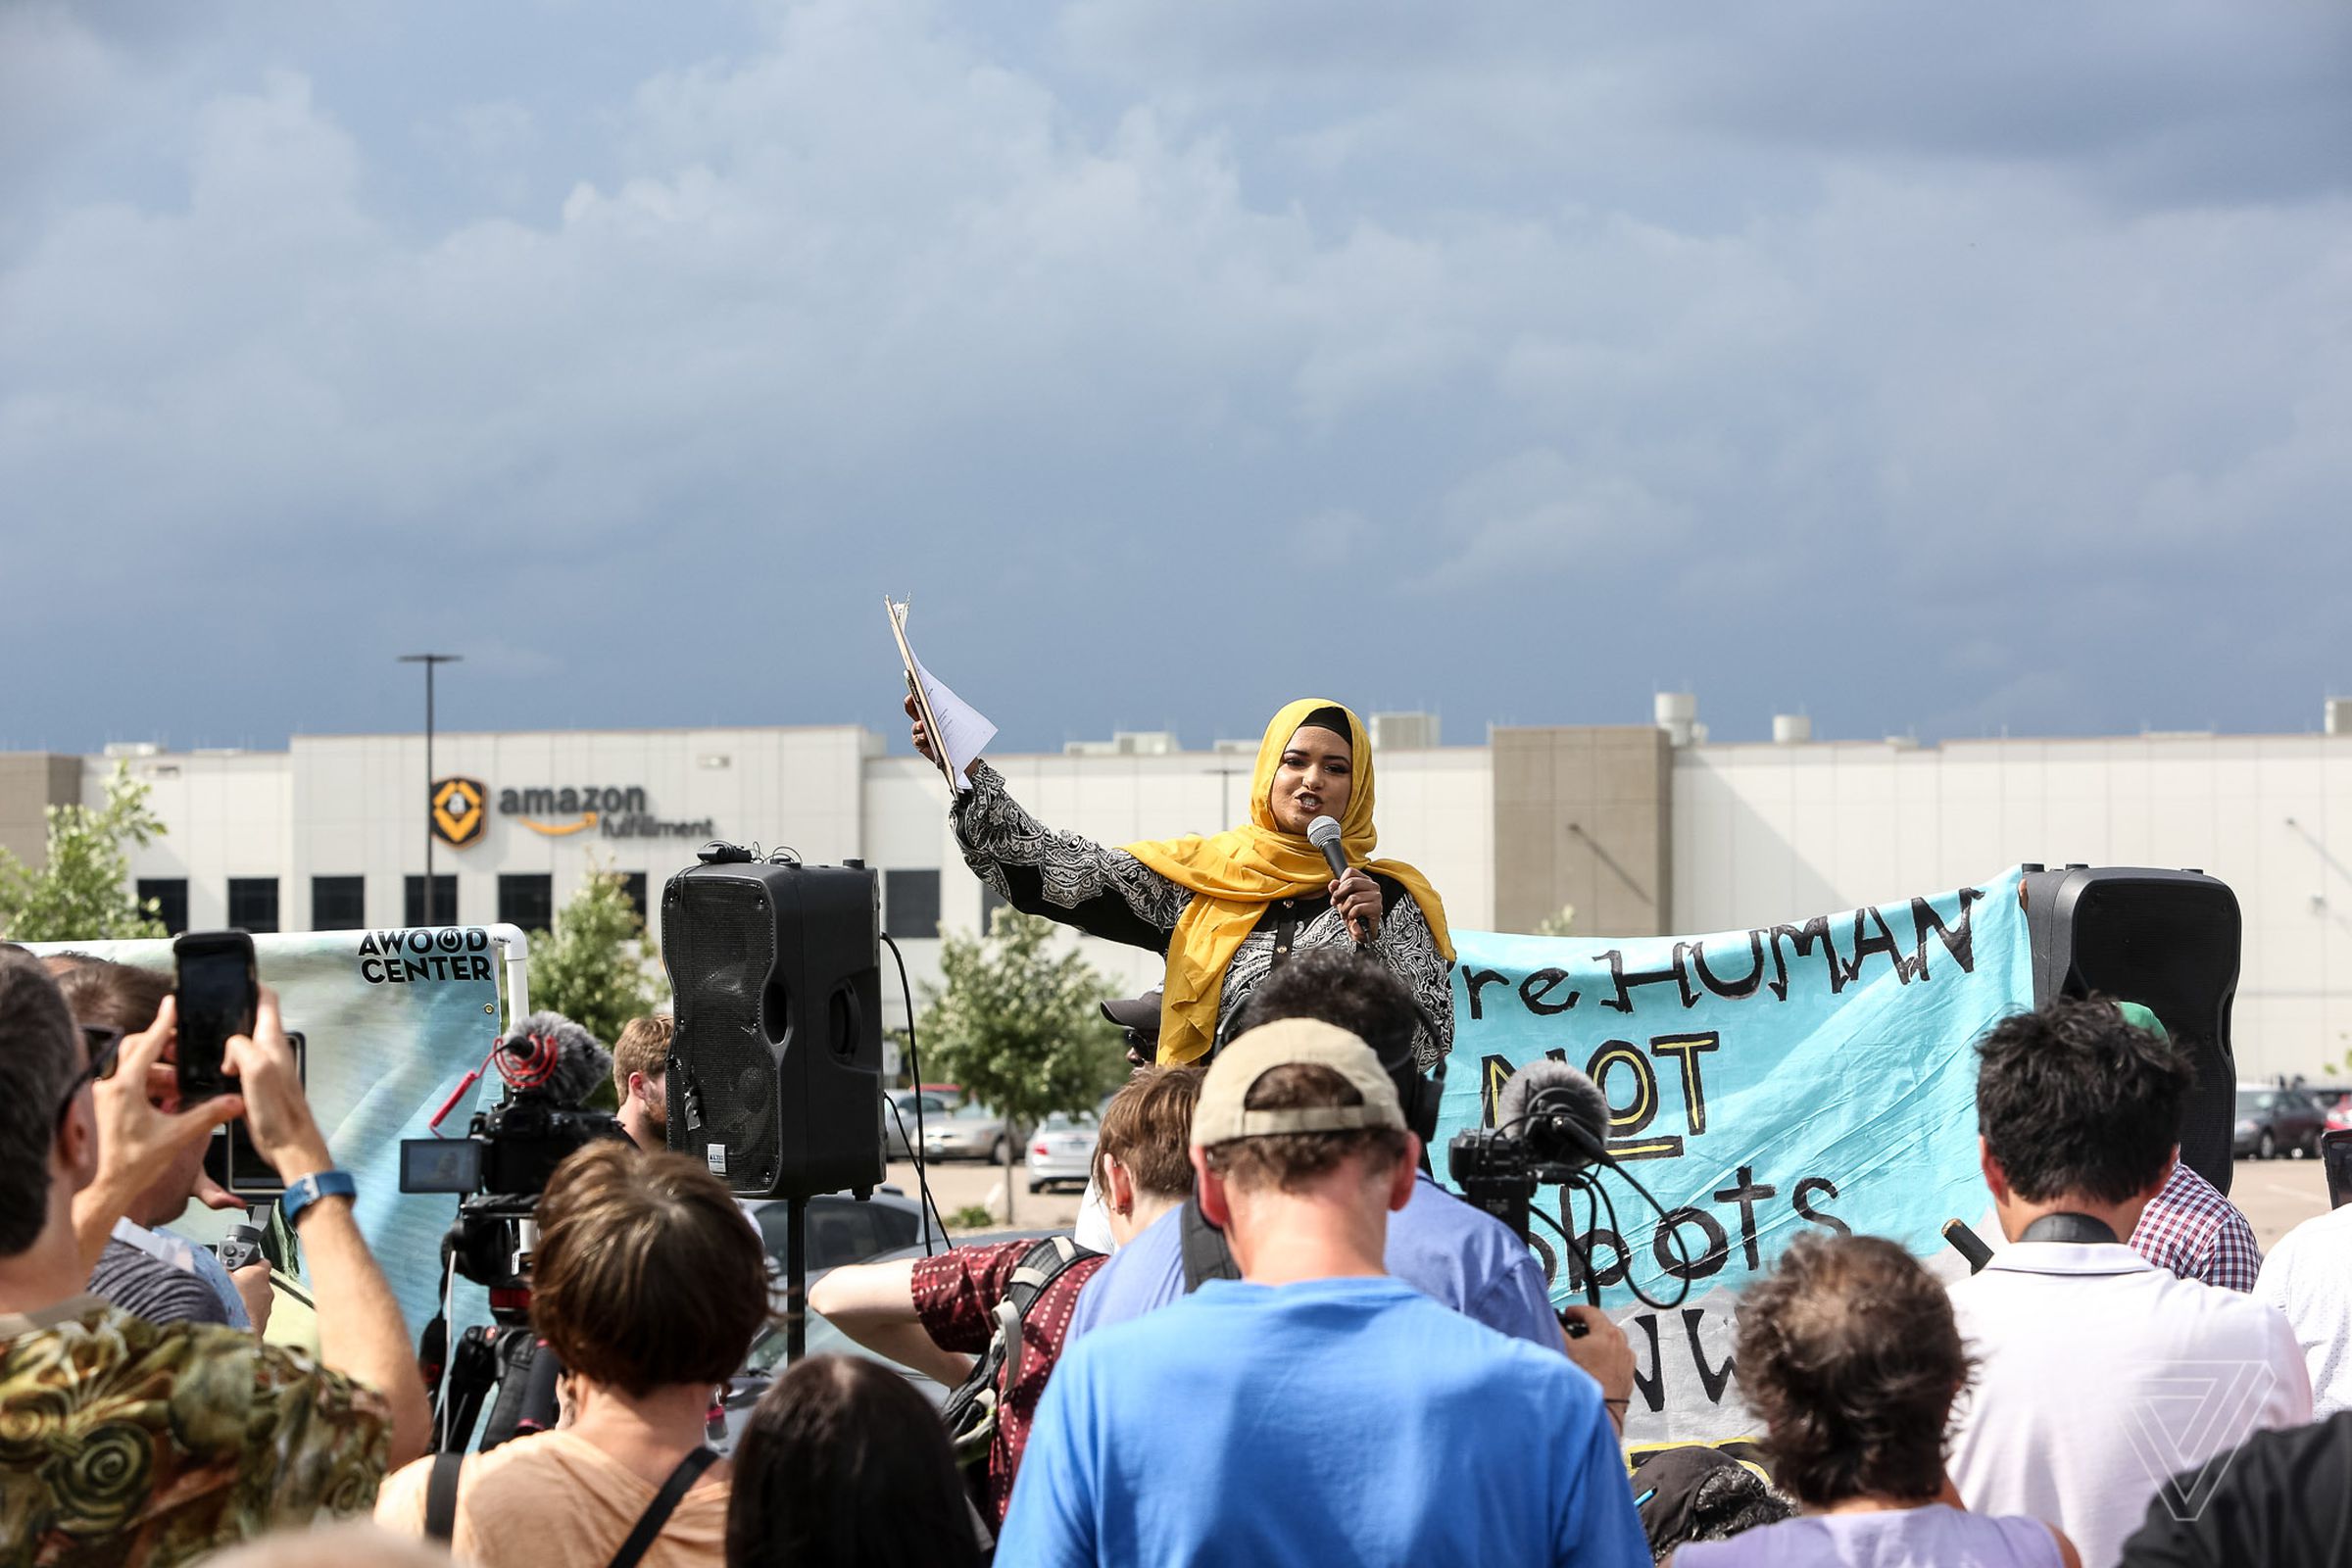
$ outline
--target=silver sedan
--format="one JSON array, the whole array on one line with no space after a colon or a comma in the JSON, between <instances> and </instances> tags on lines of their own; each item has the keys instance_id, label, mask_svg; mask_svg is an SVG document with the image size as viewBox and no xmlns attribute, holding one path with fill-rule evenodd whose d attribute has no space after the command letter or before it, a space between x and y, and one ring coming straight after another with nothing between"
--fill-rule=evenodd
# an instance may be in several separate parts
<instances>
[{"instance_id":1,"label":"silver sedan","mask_svg":"<svg viewBox=\"0 0 2352 1568\"><path fill-rule=\"evenodd\" d=\"M1002 1115L984 1106L967 1103L946 1116L934 1120L926 1107L922 1140L926 1159L975 1158L1004 1165L1016 1134Z\"/></svg>"},{"instance_id":2,"label":"silver sedan","mask_svg":"<svg viewBox=\"0 0 2352 1568\"><path fill-rule=\"evenodd\" d=\"M1080 1112L1074 1116L1059 1112L1049 1117L1028 1140L1026 1162L1029 1190L1036 1194L1055 1185L1069 1184L1082 1187L1091 1179L1099 1128L1094 1112Z\"/></svg>"}]
</instances>

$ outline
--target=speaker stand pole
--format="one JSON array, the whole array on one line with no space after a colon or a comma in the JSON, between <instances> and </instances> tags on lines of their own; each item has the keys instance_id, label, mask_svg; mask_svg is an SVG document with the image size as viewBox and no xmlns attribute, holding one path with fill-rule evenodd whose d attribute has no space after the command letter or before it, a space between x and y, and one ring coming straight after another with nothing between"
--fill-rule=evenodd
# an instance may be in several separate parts
<instances>
[{"instance_id":1,"label":"speaker stand pole","mask_svg":"<svg viewBox=\"0 0 2352 1568\"><path fill-rule=\"evenodd\" d=\"M787 1364L797 1364L806 1354L806 1235L807 1200L799 1195L787 1199L787 1230L786 1262L787 1286L786 1309Z\"/></svg>"}]
</instances>

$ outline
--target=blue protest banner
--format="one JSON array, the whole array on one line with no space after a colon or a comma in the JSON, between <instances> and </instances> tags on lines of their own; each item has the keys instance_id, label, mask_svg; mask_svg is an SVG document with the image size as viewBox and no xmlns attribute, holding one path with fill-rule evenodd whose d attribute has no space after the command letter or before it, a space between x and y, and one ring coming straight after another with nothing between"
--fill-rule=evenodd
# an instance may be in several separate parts
<instances>
[{"instance_id":1,"label":"blue protest banner","mask_svg":"<svg viewBox=\"0 0 2352 1568\"><path fill-rule=\"evenodd\" d=\"M428 1136L427 1119L484 1058L502 1024L501 952L497 933L479 926L255 935L260 981L277 991L285 1026L308 1037L307 1096L331 1151L358 1182L355 1216L401 1301L412 1332L420 1330L439 1304L444 1284L439 1246L455 1212L454 1199L402 1196L398 1189L400 1140ZM37 944L35 951L79 953L169 972L173 964L171 940ZM191 1207L176 1226L201 1241L220 1234L230 1217ZM451 1114L443 1132L463 1135L470 1109L495 1099L496 1076ZM300 1312L273 1315L272 1339L304 1340L312 1331ZM456 1289L461 1306L481 1317L483 1294L461 1281Z\"/></svg>"},{"instance_id":2,"label":"blue protest banner","mask_svg":"<svg viewBox=\"0 0 2352 1568\"><path fill-rule=\"evenodd\" d=\"M1809 1227L1890 1237L1931 1257L1947 1218L1977 1219L1987 1207L1977 1159L1972 1045L1995 1020L2032 1004L2031 954L2015 869L1984 884L1804 920L1714 935L1623 939L1456 933L1455 1038L1433 1160L1445 1176L1445 1148L1457 1132L1492 1125L1500 1087L1521 1064L1548 1055L1588 1072L1610 1103L1609 1146L1625 1171L1598 1177L1615 1218L1553 1186L1538 1192L1534 1243L1557 1304L1587 1298L1581 1251L1591 1256L1603 1306L1633 1338L1639 1374L1628 1441L1717 1440L1745 1432L1731 1358L1732 1309L1741 1283L1772 1265L1792 1236ZM1655 1194L1663 1219L1635 1195L1629 1175Z\"/></svg>"}]
</instances>

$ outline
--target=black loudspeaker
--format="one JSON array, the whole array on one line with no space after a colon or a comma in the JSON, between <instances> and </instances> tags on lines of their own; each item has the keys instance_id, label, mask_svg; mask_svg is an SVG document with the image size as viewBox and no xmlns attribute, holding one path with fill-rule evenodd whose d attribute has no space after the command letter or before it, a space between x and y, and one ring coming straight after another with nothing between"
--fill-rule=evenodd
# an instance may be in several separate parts
<instances>
[{"instance_id":1,"label":"black loudspeaker","mask_svg":"<svg viewBox=\"0 0 2352 1568\"><path fill-rule=\"evenodd\" d=\"M872 1188L884 1180L877 894L874 874L864 867L748 861L696 864L669 878L662 897L662 935L676 1015L665 1086L669 1146L701 1159L739 1195L777 1198Z\"/></svg>"},{"instance_id":2,"label":"black loudspeaker","mask_svg":"<svg viewBox=\"0 0 2352 1568\"><path fill-rule=\"evenodd\" d=\"M2226 1193L2231 1184L2235 1077L2230 1016L2239 972L2242 921L2235 895L2225 883L2199 872L2077 865L2054 871L2028 868L2022 888L2031 938L2035 1003L2093 994L2148 1006L2162 1022L2171 1038L2191 1053L2197 1073L2181 1134L2181 1159Z\"/></svg>"}]
</instances>

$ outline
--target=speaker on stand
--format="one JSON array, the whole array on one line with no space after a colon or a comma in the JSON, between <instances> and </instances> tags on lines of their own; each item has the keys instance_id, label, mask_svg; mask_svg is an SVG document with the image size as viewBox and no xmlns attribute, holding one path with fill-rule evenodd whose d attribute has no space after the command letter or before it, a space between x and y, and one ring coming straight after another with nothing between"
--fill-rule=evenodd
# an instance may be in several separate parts
<instances>
[{"instance_id":1,"label":"speaker on stand","mask_svg":"<svg viewBox=\"0 0 2352 1568\"><path fill-rule=\"evenodd\" d=\"M737 847L714 843L663 887L661 935L676 1011L665 1082L669 1147L702 1160L739 1196L782 1200L788 1203L787 1326L789 1355L797 1361L805 1347L805 1243L807 1199L847 1188L865 1198L887 1173L881 1112L881 1032L878 896L875 874L858 862L812 866L782 858L757 860Z\"/></svg>"},{"instance_id":2,"label":"speaker on stand","mask_svg":"<svg viewBox=\"0 0 2352 1568\"><path fill-rule=\"evenodd\" d=\"M2239 968L2243 918L2230 886L2199 871L2072 865L2054 871L2029 865L2021 888L2032 947L2034 1004L2095 994L2143 1004L2155 1012L2173 1041L2189 1051L2196 1071L2180 1140L2180 1159L2226 1194L2231 1186L2235 1077L2230 1021Z\"/></svg>"}]
</instances>

